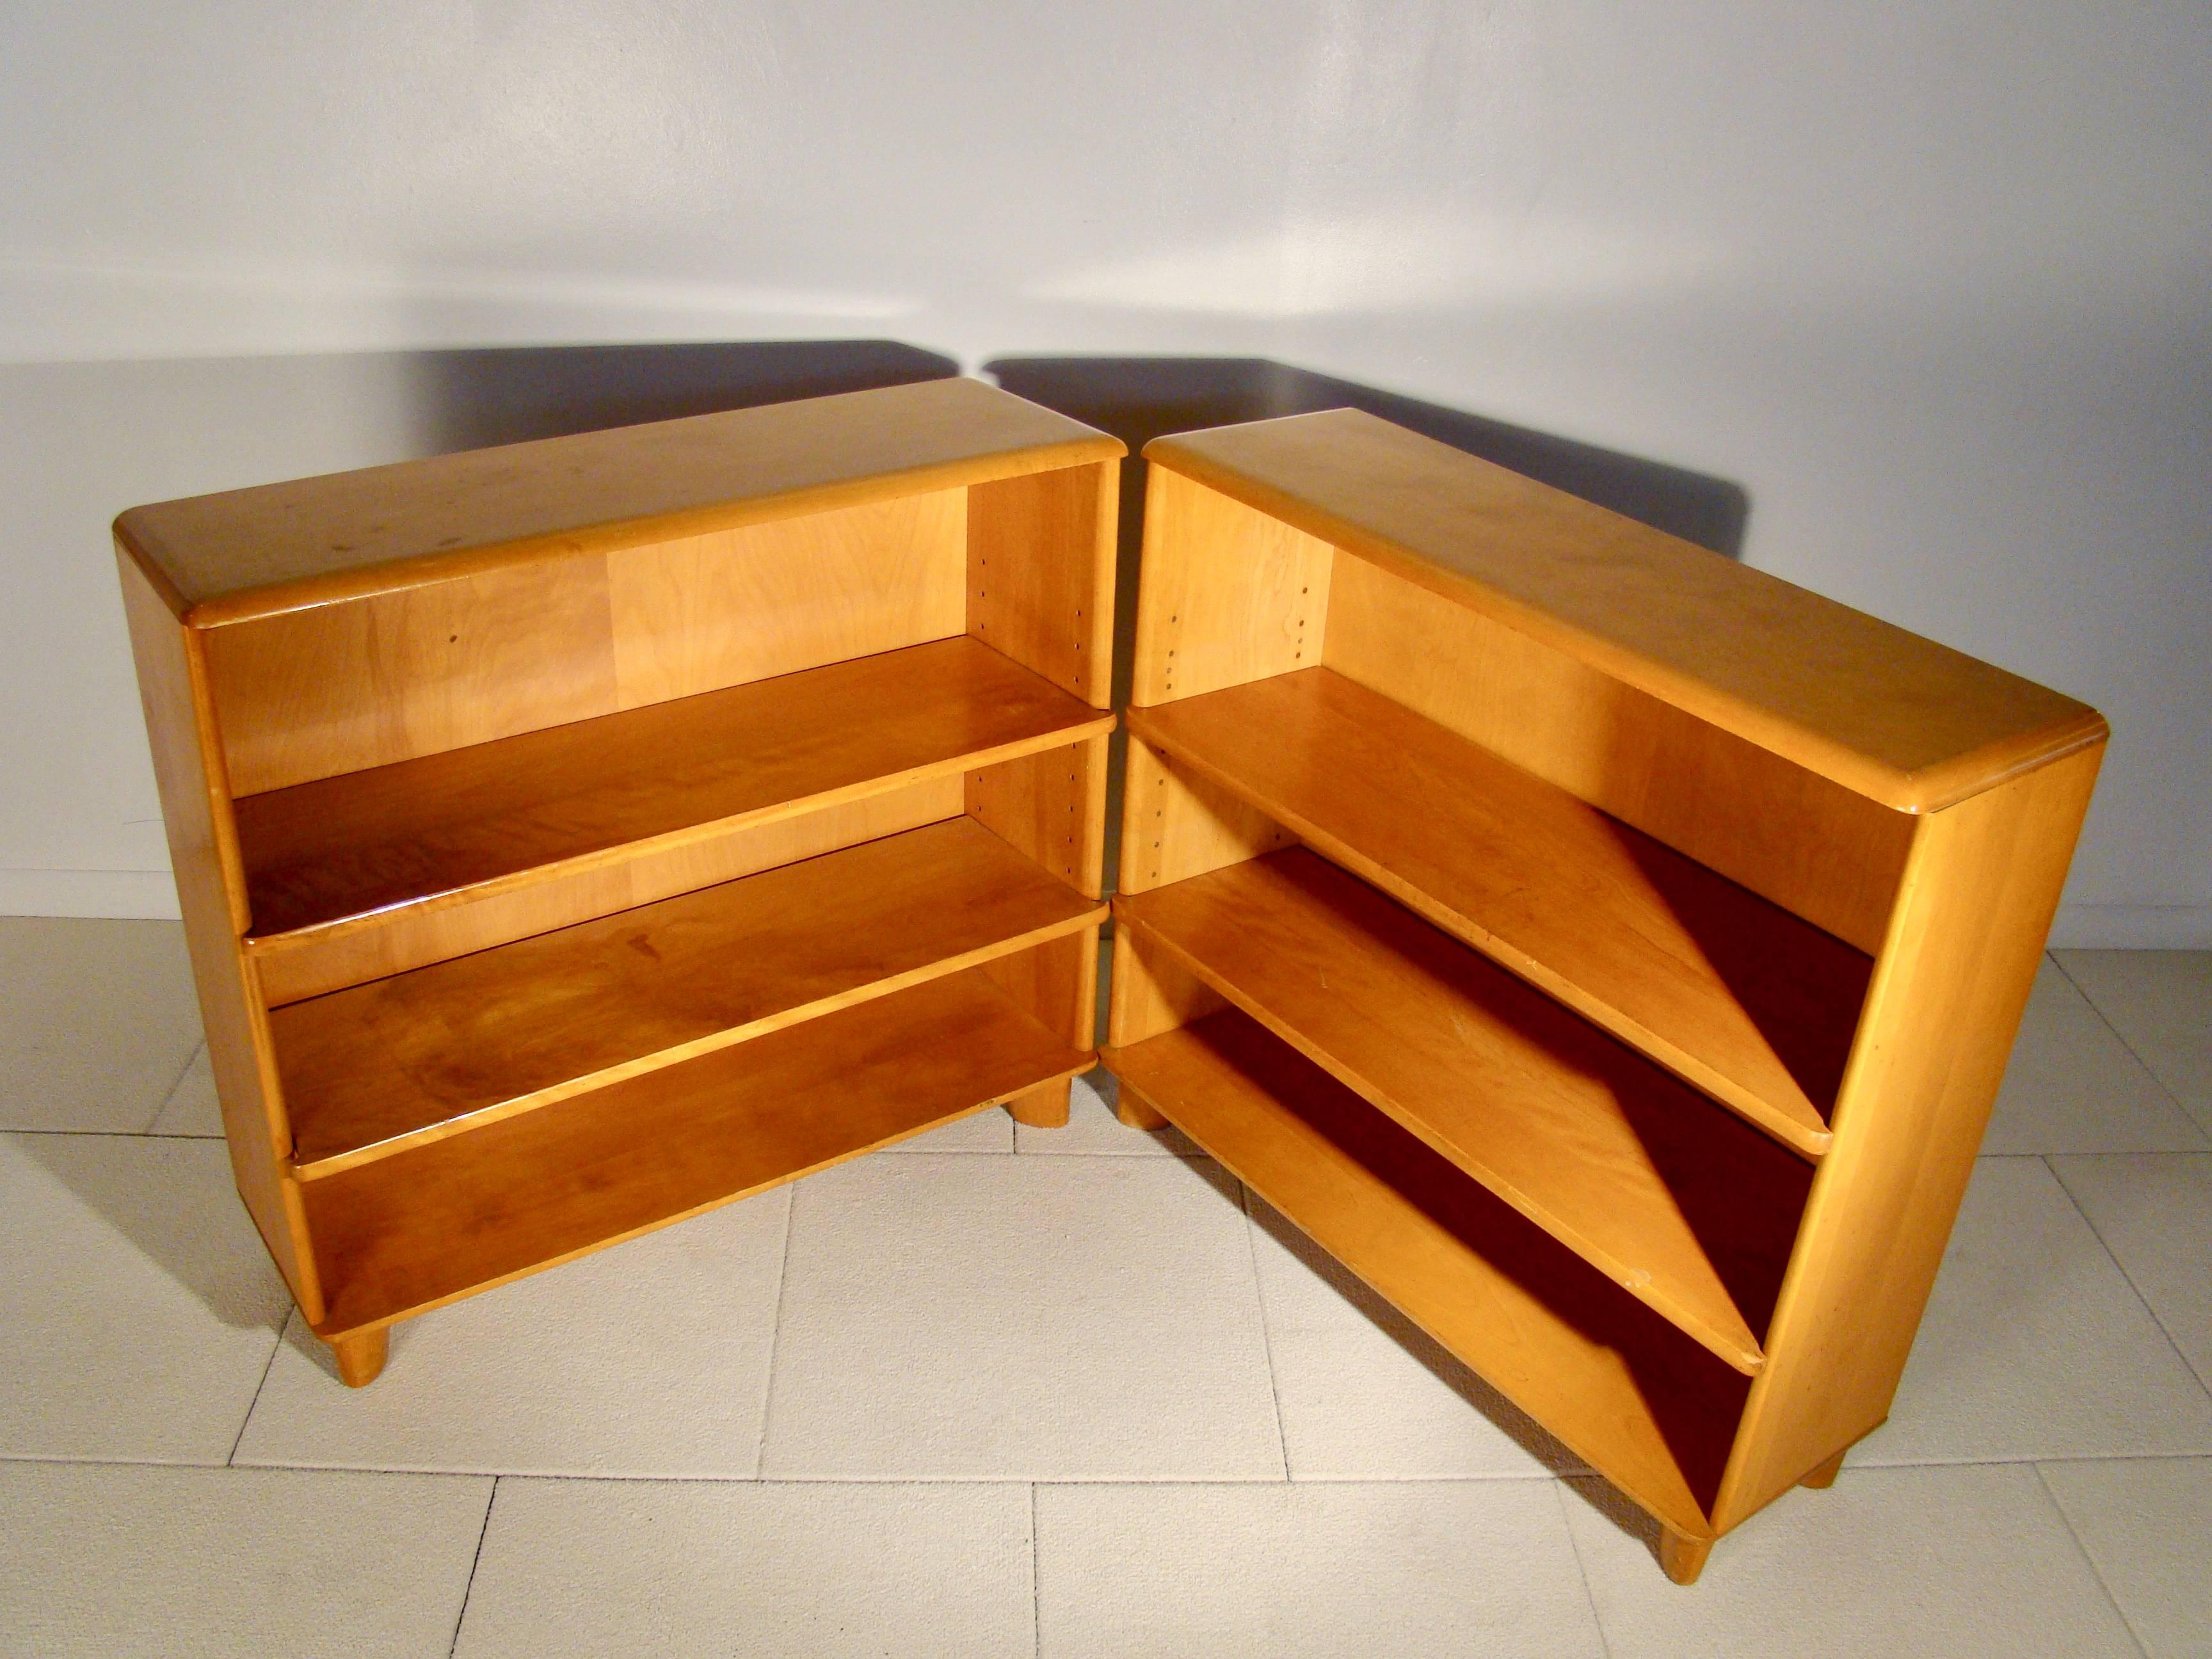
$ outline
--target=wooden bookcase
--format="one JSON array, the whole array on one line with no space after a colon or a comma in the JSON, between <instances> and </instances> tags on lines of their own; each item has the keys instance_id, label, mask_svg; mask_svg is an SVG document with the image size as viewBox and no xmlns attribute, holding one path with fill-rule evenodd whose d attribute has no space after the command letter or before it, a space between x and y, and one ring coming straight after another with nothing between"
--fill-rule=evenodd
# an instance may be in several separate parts
<instances>
[{"instance_id":1,"label":"wooden bookcase","mask_svg":"<svg viewBox=\"0 0 2212 1659\"><path fill-rule=\"evenodd\" d=\"M1131 1121L1171 1121L1658 1520L1662 1565L1689 1583L1716 1538L1794 1486L1832 1482L1847 1449L1884 1420L1942 1253L2046 936L2107 734L2093 709L1993 667L1360 413L1340 410L1158 440L1150 463L1106 1060Z\"/></svg>"},{"instance_id":2,"label":"wooden bookcase","mask_svg":"<svg viewBox=\"0 0 2212 1659\"><path fill-rule=\"evenodd\" d=\"M117 520L121 578L198 988L239 1189L307 1317L356 1385L377 1374L392 1322L1001 1102L1025 1123L1065 1121L1068 1079L1092 1064L1119 441L973 380L945 380L553 440L138 508Z\"/></svg>"}]
</instances>

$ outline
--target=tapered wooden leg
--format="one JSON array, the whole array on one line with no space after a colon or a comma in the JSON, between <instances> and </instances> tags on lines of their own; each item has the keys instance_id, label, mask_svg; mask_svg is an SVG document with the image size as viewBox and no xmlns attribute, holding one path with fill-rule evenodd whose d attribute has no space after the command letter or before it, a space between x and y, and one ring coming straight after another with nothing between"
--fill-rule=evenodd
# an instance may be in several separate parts
<instances>
[{"instance_id":1,"label":"tapered wooden leg","mask_svg":"<svg viewBox=\"0 0 2212 1659\"><path fill-rule=\"evenodd\" d=\"M376 1379L384 1367L387 1358L389 1327L380 1327L334 1339L331 1342L341 1378L349 1387L360 1388Z\"/></svg>"},{"instance_id":2,"label":"tapered wooden leg","mask_svg":"<svg viewBox=\"0 0 2212 1659\"><path fill-rule=\"evenodd\" d=\"M1016 1122L1029 1127L1044 1128L1063 1127L1069 1121L1071 1080L1064 1079L1033 1088L1005 1102L1006 1109Z\"/></svg>"},{"instance_id":3,"label":"tapered wooden leg","mask_svg":"<svg viewBox=\"0 0 2212 1659\"><path fill-rule=\"evenodd\" d=\"M1845 1451L1839 1451L1804 1476L1800 1484L1808 1488L1826 1489L1832 1486L1842 1468L1845 1455Z\"/></svg>"},{"instance_id":4,"label":"tapered wooden leg","mask_svg":"<svg viewBox=\"0 0 2212 1659\"><path fill-rule=\"evenodd\" d=\"M1167 1118L1124 1085L1117 1093L1116 1116L1122 1124L1139 1130L1155 1131L1169 1127Z\"/></svg>"},{"instance_id":5,"label":"tapered wooden leg","mask_svg":"<svg viewBox=\"0 0 2212 1659\"><path fill-rule=\"evenodd\" d=\"M1661 1566L1669 1578L1677 1584L1688 1585L1697 1582L1712 1547L1712 1539L1694 1539L1662 1526L1658 1553Z\"/></svg>"}]
</instances>

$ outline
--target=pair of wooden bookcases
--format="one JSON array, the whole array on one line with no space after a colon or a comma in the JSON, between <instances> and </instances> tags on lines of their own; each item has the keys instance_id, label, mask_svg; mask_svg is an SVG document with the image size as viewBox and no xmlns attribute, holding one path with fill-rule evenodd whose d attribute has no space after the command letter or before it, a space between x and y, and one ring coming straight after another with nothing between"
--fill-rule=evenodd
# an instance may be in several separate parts
<instances>
[{"instance_id":1,"label":"pair of wooden bookcases","mask_svg":"<svg viewBox=\"0 0 2212 1659\"><path fill-rule=\"evenodd\" d=\"M2101 756L2105 724L2081 703L1365 416L1342 410L1185 435L1152 445L1106 1049L1095 1051L1119 441L974 381L952 380L551 441L135 509L117 523L126 606L212 1061L240 1194L304 1313L354 1384L377 1374L392 1322L996 1103L1037 1126L1065 1121L1069 1080L1103 1058L1132 1122L1171 1121L1657 1519L1666 1570L1691 1580L1714 1538L1799 1481L1820 1486L1886 1413L1973 1161Z\"/></svg>"}]
</instances>

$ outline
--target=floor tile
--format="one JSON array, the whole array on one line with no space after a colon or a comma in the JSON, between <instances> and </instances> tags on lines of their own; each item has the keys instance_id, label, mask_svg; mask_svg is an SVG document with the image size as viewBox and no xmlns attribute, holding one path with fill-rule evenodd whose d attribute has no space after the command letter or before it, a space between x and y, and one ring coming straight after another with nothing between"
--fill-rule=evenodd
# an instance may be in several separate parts
<instances>
[{"instance_id":1,"label":"floor tile","mask_svg":"<svg viewBox=\"0 0 2212 1659\"><path fill-rule=\"evenodd\" d=\"M882 1149L883 1153L950 1152L1011 1154L1015 1151L1013 1121L1003 1109L991 1108Z\"/></svg>"},{"instance_id":2,"label":"floor tile","mask_svg":"<svg viewBox=\"0 0 2212 1659\"><path fill-rule=\"evenodd\" d=\"M763 1474L807 1479L1279 1479L1283 1472L1249 1248L1234 1185L1212 1164L1176 1158L947 1158L861 1160L798 1186L769 1413Z\"/></svg>"},{"instance_id":3,"label":"floor tile","mask_svg":"<svg viewBox=\"0 0 2212 1659\"><path fill-rule=\"evenodd\" d=\"M1036 1495L1039 1652L1045 1659L1139 1655L1392 1656L1600 1656L1603 1652L1553 1482L1486 1482L1201 1486L1042 1486Z\"/></svg>"},{"instance_id":4,"label":"floor tile","mask_svg":"<svg viewBox=\"0 0 2212 1659\"><path fill-rule=\"evenodd\" d=\"M1115 1112L1119 1085L1111 1074L1101 1069L1077 1080L1071 1090L1071 1120L1066 1127L1045 1130L1017 1125L1016 1149L1024 1154L1163 1155L1200 1157L1204 1153L1172 1125L1159 1131L1138 1130L1121 1123Z\"/></svg>"},{"instance_id":5,"label":"floor tile","mask_svg":"<svg viewBox=\"0 0 2212 1659\"><path fill-rule=\"evenodd\" d=\"M2047 1166L2039 1158L1983 1158L1970 1188L1888 1422L1851 1453L1851 1465L2063 1457L2212 1453L2212 1402Z\"/></svg>"},{"instance_id":6,"label":"floor tile","mask_svg":"<svg viewBox=\"0 0 2212 1659\"><path fill-rule=\"evenodd\" d=\"M444 1659L459 1615L492 1483L484 1480L277 1471L15 1463L0 1467L0 1641L11 1654L117 1659L133 1655L352 1659L366 1654Z\"/></svg>"},{"instance_id":7,"label":"floor tile","mask_svg":"<svg viewBox=\"0 0 2212 1659\"><path fill-rule=\"evenodd\" d=\"M225 1133L205 1042L202 1042L150 1126L149 1133L221 1138Z\"/></svg>"},{"instance_id":8,"label":"floor tile","mask_svg":"<svg viewBox=\"0 0 2212 1659\"><path fill-rule=\"evenodd\" d=\"M2198 1659L2212 1651L2212 1460L2118 1460L2041 1465L2046 1485L2150 1659Z\"/></svg>"},{"instance_id":9,"label":"floor tile","mask_svg":"<svg viewBox=\"0 0 2212 1659\"><path fill-rule=\"evenodd\" d=\"M562 1474L751 1477L757 1467L760 1426L790 1189L785 1187L423 1316L396 1328L385 1373L366 1389L350 1390L337 1380L328 1349L295 1321L276 1359L237 1451L240 1463Z\"/></svg>"},{"instance_id":10,"label":"floor tile","mask_svg":"<svg viewBox=\"0 0 2212 1659\"><path fill-rule=\"evenodd\" d=\"M2212 1133L2212 951L2083 951L2058 952L2060 964L2156 1077L2191 1112L2208 1133Z\"/></svg>"},{"instance_id":11,"label":"floor tile","mask_svg":"<svg viewBox=\"0 0 2212 1659\"><path fill-rule=\"evenodd\" d=\"M1271 1360L1292 1480L1419 1480L1534 1476L1585 1468L1578 1459L1273 1210L1255 1198L1253 1236Z\"/></svg>"},{"instance_id":12,"label":"floor tile","mask_svg":"<svg viewBox=\"0 0 2212 1659\"><path fill-rule=\"evenodd\" d=\"M177 1082L202 1034L180 925L171 921L0 917L0 1128L97 1132L137 1132L147 1128Z\"/></svg>"},{"instance_id":13,"label":"floor tile","mask_svg":"<svg viewBox=\"0 0 2212 1659\"><path fill-rule=\"evenodd\" d=\"M1030 1493L1026 1486L674 1483L503 1480L494 1504L456 1653L462 1659L579 1655L735 1653L751 1658L854 1655L1003 1656L1029 1659L1033 1637Z\"/></svg>"},{"instance_id":14,"label":"floor tile","mask_svg":"<svg viewBox=\"0 0 2212 1659\"><path fill-rule=\"evenodd\" d=\"M2054 1159L2058 1176L2166 1332L2206 1385L2212 1388L2212 1155Z\"/></svg>"},{"instance_id":15,"label":"floor tile","mask_svg":"<svg viewBox=\"0 0 2212 1659\"><path fill-rule=\"evenodd\" d=\"M1754 1659L1783 1654L1875 1659L1975 1659L1976 1656L2067 1655L2069 1659L2134 1659L2135 1648L2118 1614L2030 1466L1846 1471L1829 1491L1795 1491L1720 1540L1696 1585L1678 1587L1662 1574L1646 1537L1620 1526L1602 1489L1568 1498L1568 1512L1612 1659Z\"/></svg>"},{"instance_id":16,"label":"floor tile","mask_svg":"<svg viewBox=\"0 0 2212 1659\"><path fill-rule=\"evenodd\" d=\"M2054 963L2047 956L2042 962L1982 1149L1986 1153L2076 1153L2212 1150L2212 1143Z\"/></svg>"},{"instance_id":17,"label":"floor tile","mask_svg":"<svg viewBox=\"0 0 2212 1659\"><path fill-rule=\"evenodd\" d=\"M290 1305L289 1295L237 1198L225 1149L216 1142L33 1133L0 1139L0 1455L215 1463L228 1458Z\"/></svg>"}]
</instances>

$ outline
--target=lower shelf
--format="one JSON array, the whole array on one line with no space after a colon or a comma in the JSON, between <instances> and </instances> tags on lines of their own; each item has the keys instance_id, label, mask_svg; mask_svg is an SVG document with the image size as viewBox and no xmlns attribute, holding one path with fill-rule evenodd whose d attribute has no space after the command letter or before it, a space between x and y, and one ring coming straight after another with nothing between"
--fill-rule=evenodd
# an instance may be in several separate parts
<instances>
[{"instance_id":1,"label":"lower shelf","mask_svg":"<svg viewBox=\"0 0 2212 1659\"><path fill-rule=\"evenodd\" d=\"M318 1333L330 1338L407 1316L652 1230L975 1111L1093 1063L1018 1008L981 969L971 969L305 1185L301 1189L329 1311Z\"/></svg>"},{"instance_id":2,"label":"lower shelf","mask_svg":"<svg viewBox=\"0 0 2212 1659\"><path fill-rule=\"evenodd\" d=\"M1167 1117L1358 1276L1653 1515L1689 1536L1711 1535L1710 1511L1749 1389L1749 1380L1680 1333L1243 1013L1232 1010L1101 1056L1122 1083Z\"/></svg>"}]
</instances>

